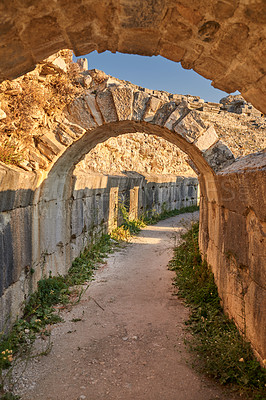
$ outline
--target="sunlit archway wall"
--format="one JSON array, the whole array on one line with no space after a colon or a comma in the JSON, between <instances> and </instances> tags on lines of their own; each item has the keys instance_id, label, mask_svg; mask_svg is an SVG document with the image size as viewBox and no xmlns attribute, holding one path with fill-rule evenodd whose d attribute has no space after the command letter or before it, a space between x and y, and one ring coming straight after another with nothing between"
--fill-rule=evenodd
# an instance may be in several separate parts
<instances>
[{"instance_id":1,"label":"sunlit archway wall","mask_svg":"<svg viewBox=\"0 0 266 400\"><path fill-rule=\"evenodd\" d=\"M56 133L41 139L54 155L48 172L18 174L12 170L8 174L5 168L2 169L1 179L6 190L2 197L4 206L8 209L12 202L24 210L21 227L28 218L30 222L32 242L24 255L20 248L23 242L23 235L14 222L6 220L6 239L11 231L16 237L16 247L14 254L18 261L21 256L21 265L39 267L36 277L44 271L54 270L55 254L60 260L61 272L65 272L70 265L73 255L70 248L73 198L73 168L97 144L117 135L133 132L141 132L159 136L176 145L188 155L194 168L198 174L201 190L200 246L203 255L211 265L225 309L235 320L241 331L247 335L259 357L264 357L265 346L263 305L265 292L261 263L264 259L264 243L265 215L259 204L257 181L260 182L260 194L265 200L265 185L263 178L265 171L265 152L235 161L229 149L220 142L213 127L206 124L198 112L190 110L185 102L174 98L169 94L143 90L127 83L122 83L104 75L99 79L98 73L91 71L92 83L91 87L83 97L76 99L72 105L72 114L66 114L66 120L61 123L61 136ZM14 278L22 293L27 293L36 283L33 279L23 280L19 274ZM11 186L20 185L21 189L8 204ZM75 139L68 134L67 127L80 132L79 137ZM12 303L18 305L22 297L16 297L17 289ZM78 115L81 105L85 111ZM24 204L30 204L31 208L27 209ZM20 274L28 275L26 269ZM49 246L56 251L51 252Z\"/></svg>"}]
</instances>

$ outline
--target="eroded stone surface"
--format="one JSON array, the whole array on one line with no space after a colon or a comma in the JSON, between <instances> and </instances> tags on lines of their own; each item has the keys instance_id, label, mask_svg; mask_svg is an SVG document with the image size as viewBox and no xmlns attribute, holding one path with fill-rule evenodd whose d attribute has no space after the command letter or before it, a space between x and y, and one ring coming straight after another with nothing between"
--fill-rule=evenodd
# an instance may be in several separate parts
<instances>
[{"instance_id":1,"label":"eroded stone surface","mask_svg":"<svg viewBox=\"0 0 266 400\"><path fill-rule=\"evenodd\" d=\"M87 54L94 50L130 53L150 56L159 54L171 60L180 62L184 68L192 68L201 75L213 81L213 86L229 92L239 91L257 108L266 113L265 92L266 88L265 73L265 7L264 0L258 0L254 2L231 2L220 0L194 2L185 0L174 2L170 0L151 2L147 0L133 4L130 0L108 2L100 1L60 1L48 3L44 0L30 1L30 7L22 0L16 0L16 7L12 1L0 6L1 20L0 35L3 46L0 53L0 79L14 78L34 68L34 65L62 48L72 48L77 56Z\"/></svg>"}]
</instances>

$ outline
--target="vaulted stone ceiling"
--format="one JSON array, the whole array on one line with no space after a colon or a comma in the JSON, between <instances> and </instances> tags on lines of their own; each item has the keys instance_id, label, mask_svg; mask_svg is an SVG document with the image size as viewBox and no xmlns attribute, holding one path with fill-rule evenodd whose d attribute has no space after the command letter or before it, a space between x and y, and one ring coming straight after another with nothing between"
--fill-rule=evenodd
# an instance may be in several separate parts
<instances>
[{"instance_id":1,"label":"vaulted stone ceiling","mask_svg":"<svg viewBox=\"0 0 266 400\"><path fill-rule=\"evenodd\" d=\"M77 56L87 54L94 50L130 53L150 56L159 54L167 58L181 63L184 68L193 69L201 75L213 81L213 86L228 92L238 90L257 108L266 114L266 52L266 40L265 36L266 26L265 0L181 0L177 1L169 0L13 0L3 0L0 4L0 76L1 80L14 78L34 68L35 64L60 49L65 48L73 49Z\"/></svg>"}]
</instances>

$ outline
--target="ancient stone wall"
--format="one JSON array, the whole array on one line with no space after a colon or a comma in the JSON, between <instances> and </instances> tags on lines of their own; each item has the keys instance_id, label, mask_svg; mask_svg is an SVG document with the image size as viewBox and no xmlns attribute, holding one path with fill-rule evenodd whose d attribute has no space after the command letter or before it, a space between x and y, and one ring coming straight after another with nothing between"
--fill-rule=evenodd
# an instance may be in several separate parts
<instances>
[{"instance_id":1,"label":"ancient stone wall","mask_svg":"<svg viewBox=\"0 0 266 400\"><path fill-rule=\"evenodd\" d=\"M66 274L74 258L78 256L92 237L99 233L109 231L116 227L122 220L119 204L123 203L128 206L131 218L135 218L148 211L159 213L165 208L170 210L187 206L197 203L198 182L196 178L186 178L170 176L144 176L133 172L112 176L96 174L90 175L86 169L77 168L71 180L71 190L63 197L59 198L56 191L51 194L48 202L43 198L41 188L39 184L41 177L35 173L22 171L15 167L8 167L0 163L0 272L0 329L4 329L18 316L24 301L30 293L36 289L38 280L45 275Z\"/></svg>"},{"instance_id":2,"label":"ancient stone wall","mask_svg":"<svg viewBox=\"0 0 266 400\"><path fill-rule=\"evenodd\" d=\"M218 196L216 200L210 202L207 198L213 198L214 187L210 181L207 190L208 194L206 198L202 198L201 205L201 223L200 247L208 262L212 267L224 309L236 323L239 329L251 342L261 361L265 359L266 353L266 337L265 333L266 321L265 309L266 305L265 287L266 277L265 273L266 257L266 217L264 204L266 200L266 182L265 178L266 164L265 151L244 157L231 166L217 174L215 185L217 189Z\"/></svg>"},{"instance_id":3,"label":"ancient stone wall","mask_svg":"<svg viewBox=\"0 0 266 400\"><path fill-rule=\"evenodd\" d=\"M0 35L2 46L0 50L0 79L13 78L34 68L35 64L62 48L72 48L77 56L89 53L94 50L101 52L106 50L150 56L159 55L180 63L184 68L193 69L204 77L213 81L213 86L230 93L239 90L246 99L263 112L266 113L265 93L266 89L265 68L265 0L248 1L242 0L200 0L196 2L191 0L159 0L155 1L145 0L133 2L129 0L115 0L108 2L101 0L52 1L42 0L13 0L0 4Z\"/></svg>"}]
</instances>

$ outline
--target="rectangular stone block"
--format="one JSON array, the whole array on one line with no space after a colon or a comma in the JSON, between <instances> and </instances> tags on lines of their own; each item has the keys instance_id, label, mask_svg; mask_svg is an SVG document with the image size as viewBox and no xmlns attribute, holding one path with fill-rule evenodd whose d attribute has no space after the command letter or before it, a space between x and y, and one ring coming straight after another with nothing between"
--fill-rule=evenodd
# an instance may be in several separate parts
<instances>
[{"instance_id":1,"label":"rectangular stone block","mask_svg":"<svg viewBox=\"0 0 266 400\"><path fill-rule=\"evenodd\" d=\"M97 124L94 119L90 112L90 108L88 108L86 100L86 95L83 99L83 97L77 98L67 107L68 113L68 119L69 119L76 124L87 130L98 127L97 126Z\"/></svg>"},{"instance_id":2,"label":"rectangular stone block","mask_svg":"<svg viewBox=\"0 0 266 400\"><path fill-rule=\"evenodd\" d=\"M176 108L171 114L168 118L164 126L170 130L172 130L173 127L179 120L183 115L184 111L184 107L180 105L176 107Z\"/></svg>"},{"instance_id":3,"label":"rectangular stone block","mask_svg":"<svg viewBox=\"0 0 266 400\"><path fill-rule=\"evenodd\" d=\"M218 136L213 126L210 126L194 143L200 151L205 151L219 140Z\"/></svg>"},{"instance_id":4,"label":"rectangular stone block","mask_svg":"<svg viewBox=\"0 0 266 400\"><path fill-rule=\"evenodd\" d=\"M216 173L217 172L232 164L235 161L234 156L229 148L224 145L221 141L218 141L207 150L203 152L203 155L206 160L213 169Z\"/></svg>"},{"instance_id":5,"label":"rectangular stone block","mask_svg":"<svg viewBox=\"0 0 266 400\"><path fill-rule=\"evenodd\" d=\"M110 88L113 98L116 109L117 115L119 120L130 120L132 119L132 115L133 109L132 111L133 101L133 94L132 89L124 87L114 86L114 87Z\"/></svg>"},{"instance_id":6,"label":"rectangular stone block","mask_svg":"<svg viewBox=\"0 0 266 400\"><path fill-rule=\"evenodd\" d=\"M144 113L143 120L146 122L151 122L153 119L156 112L162 103L162 101L161 100L157 98L152 96L153 97L150 97Z\"/></svg>"},{"instance_id":7,"label":"rectangular stone block","mask_svg":"<svg viewBox=\"0 0 266 400\"><path fill-rule=\"evenodd\" d=\"M84 98L87 104L94 119L97 125L102 125L103 121L102 117L97 107L95 96L91 94L86 94Z\"/></svg>"},{"instance_id":8,"label":"rectangular stone block","mask_svg":"<svg viewBox=\"0 0 266 400\"><path fill-rule=\"evenodd\" d=\"M134 94L133 113L133 120L138 120L138 121L142 120L146 107L146 105L149 99L149 95L147 93L140 91L139 91Z\"/></svg>"},{"instance_id":9,"label":"rectangular stone block","mask_svg":"<svg viewBox=\"0 0 266 400\"><path fill-rule=\"evenodd\" d=\"M205 124L201 117L197 111L190 111L187 115L178 122L174 127L174 131L184 137L187 141L191 143L195 141L202 133L208 127L206 123Z\"/></svg>"},{"instance_id":10,"label":"rectangular stone block","mask_svg":"<svg viewBox=\"0 0 266 400\"><path fill-rule=\"evenodd\" d=\"M115 122L119 119L118 118L112 95L109 89L97 93L96 99L97 105L98 105L102 115L105 123Z\"/></svg>"}]
</instances>

